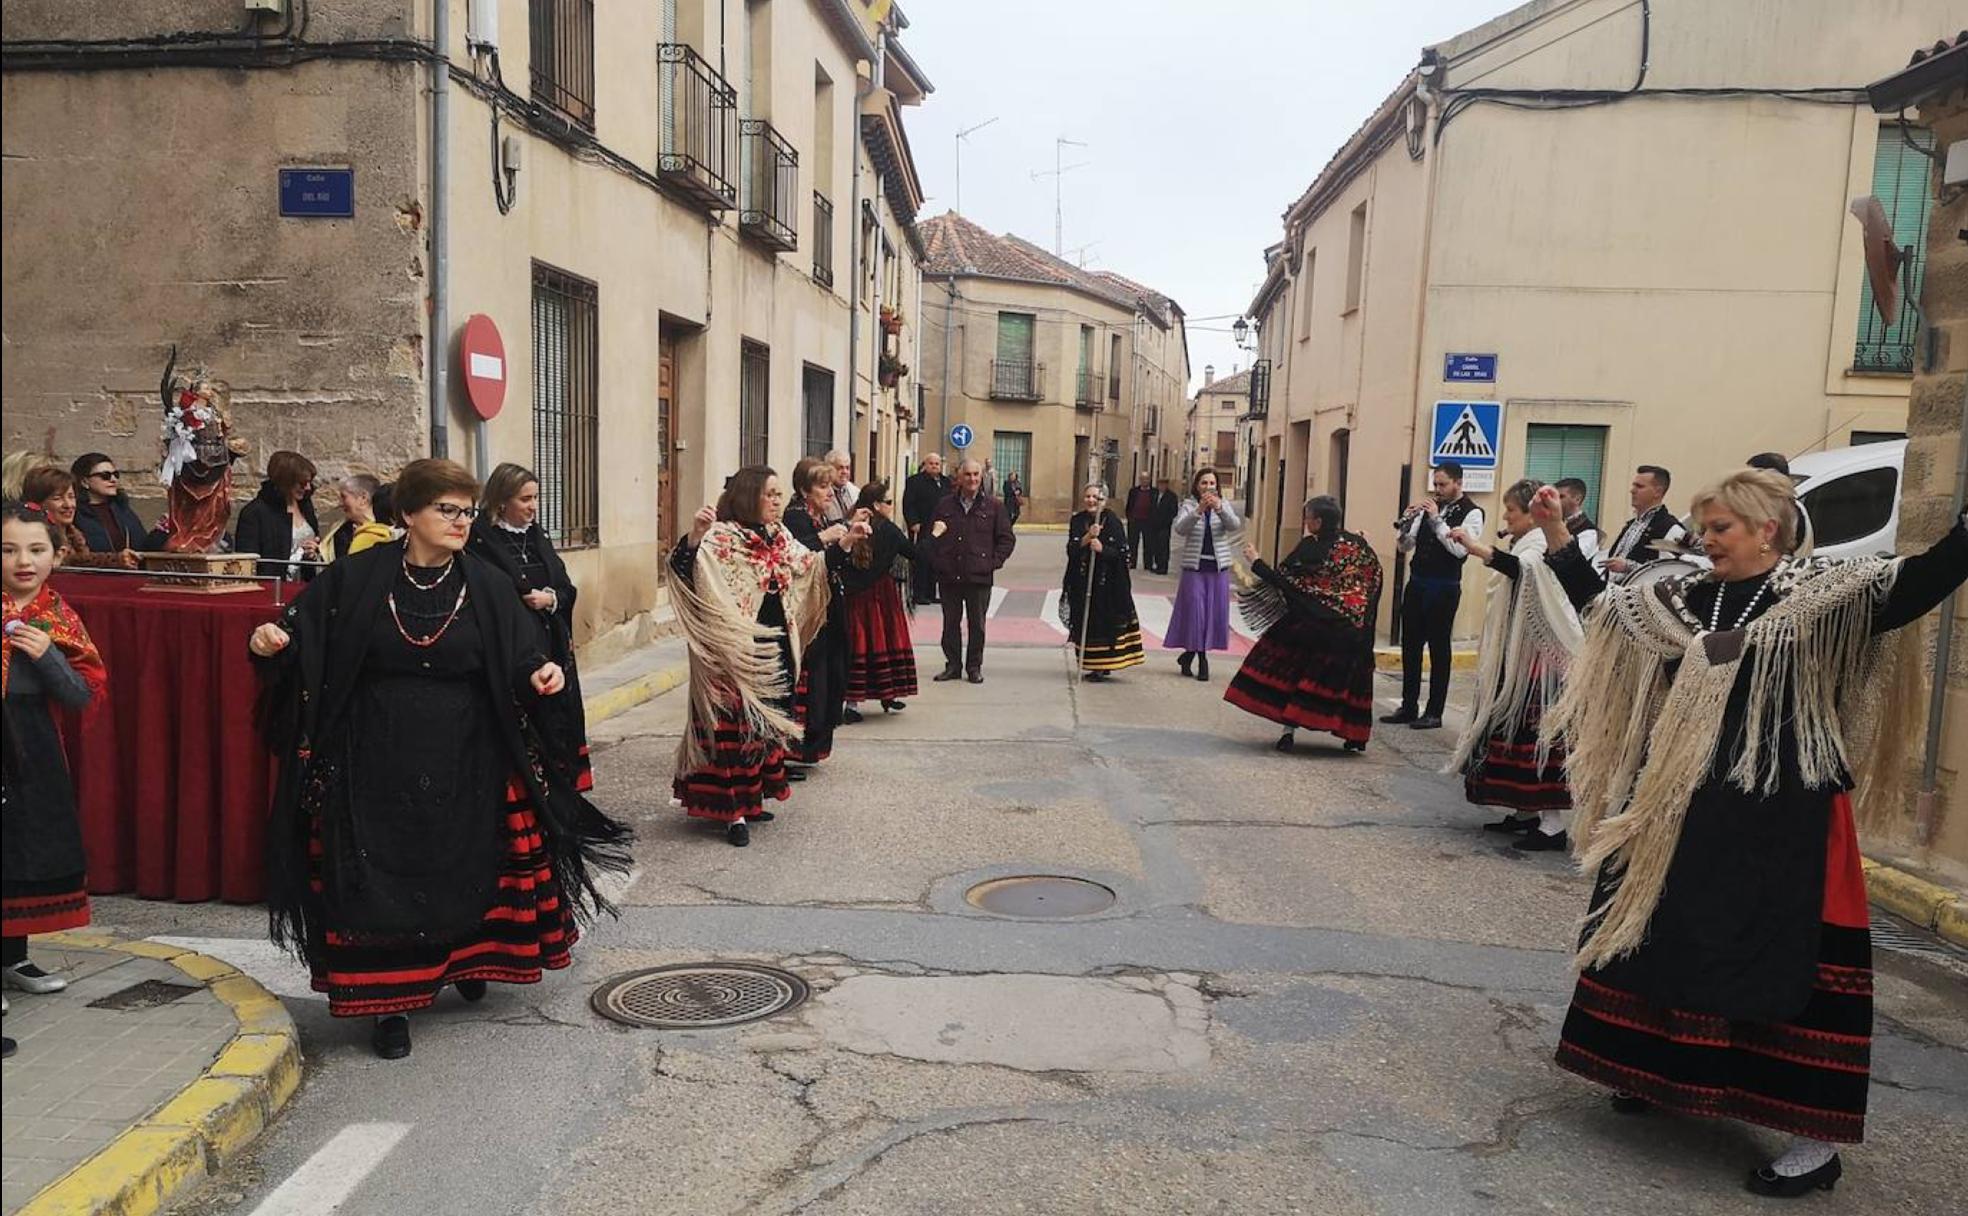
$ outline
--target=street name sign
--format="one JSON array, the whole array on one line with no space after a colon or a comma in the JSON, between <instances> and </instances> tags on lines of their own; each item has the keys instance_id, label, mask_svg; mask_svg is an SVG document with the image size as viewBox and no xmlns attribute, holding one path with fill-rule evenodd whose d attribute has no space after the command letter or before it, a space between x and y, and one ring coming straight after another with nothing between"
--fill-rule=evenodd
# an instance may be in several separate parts
<instances>
[{"instance_id":1,"label":"street name sign","mask_svg":"<svg viewBox=\"0 0 1968 1216\"><path fill-rule=\"evenodd\" d=\"M279 214L284 217L315 218L350 218L354 215L353 169L344 167L289 167L278 170Z\"/></svg>"},{"instance_id":2,"label":"street name sign","mask_svg":"<svg viewBox=\"0 0 1968 1216\"><path fill-rule=\"evenodd\" d=\"M1449 382L1471 382L1494 383L1497 377L1497 355L1493 353L1450 353L1445 355L1443 380Z\"/></svg>"}]
</instances>

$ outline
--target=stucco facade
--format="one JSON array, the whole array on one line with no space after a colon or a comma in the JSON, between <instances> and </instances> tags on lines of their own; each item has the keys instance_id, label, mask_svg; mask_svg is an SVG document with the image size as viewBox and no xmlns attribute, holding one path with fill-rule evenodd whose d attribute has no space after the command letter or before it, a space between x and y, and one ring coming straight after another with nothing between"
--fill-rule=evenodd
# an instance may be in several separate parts
<instances>
[{"instance_id":1,"label":"stucco facade","mask_svg":"<svg viewBox=\"0 0 1968 1216\"><path fill-rule=\"evenodd\" d=\"M783 469L815 445L854 448L858 475L899 473L907 460L913 379L880 385L878 305L899 301L913 319L921 249L912 227L921 196L900 119L930 88L899 48L900 10L879 29L853 0L683 0L594 4L591 32L577 3L500 3L495 33L468 25L466 0L449 0L448 189L433 207L431 67L410 51L433 42L433 6L392 0L313 7L304 40L272 41L274 51L351 40L395 40L400 59L333 58L286 66L273 56L225 48L221 62L136 72L54 63L5 73L5 444L69 455L98 447L137 469L156 463L156 381L169 345L229 382L255 473L274 448L296 448L320 465L324 490L346 470L387 474L436 447L481 471L508 459L537 469L555 506L579 600L581 638L644 636L661 601L661 545L748 455ZM194 0L144 18L125 5L7 0L7 40L236 28L238 4ZM456 331L475 313L489 317L504 338L505 408L480 428L457 370ZM276 172L295 164L354 168L354 217L298 220L277 213ZM448 232L447 333L431 336L435 218ZM535 73L532 17L548 13L572 55ZM857 201L865 205L873 246L857 325ZM432 427L430 352L449 360L451 387ZM907 320L887 346L909 365L917 338Z\"/></svg>"},{"instance_id":2,"label":"stucco facade","mask_svg":"<svg viewBox=\"0 0 1968 1216\"><path fill-rule=\"evenodd\" d=\"M1472 399L1503 403L1497 489L1525 474L1530 450L1572 436L1587 455L1566 457L1604 490L1587 508L1607 523L1627 518L1623 483L1638 462L1666 465L1675 473L1674 504L1758 450L1794 453L1907 431L1908 374L1856 370L1863 264L1846 200L1870 192L1882 128L1857 89L1960 17L1944 0L1900 0L1856 9L1827 0L1651 5L1643 92L1629 93L1639 72L1643 6L1625 0L1538 0L1432 49L1290 207L1251 313L1275 380L1269 413L1256 438L1260 536L1291 543L1297 499L1343 488L1350 523L1392 556L1392 519L1426 483L1435 402ZM1471 100L1466 90L1606 90L1596 104L1549 110ZM1449 383L1443 362L1451 352L1495 355L1494 382ZM1458 633L1476 632L1484 597L1466 594ZM1725 87L1744 92L1699 98L1674 91ZM1781 96L1802 82L1842 92ZM1495 516L1496 493L1474 495Z\"/></svg>"}]
</instances>

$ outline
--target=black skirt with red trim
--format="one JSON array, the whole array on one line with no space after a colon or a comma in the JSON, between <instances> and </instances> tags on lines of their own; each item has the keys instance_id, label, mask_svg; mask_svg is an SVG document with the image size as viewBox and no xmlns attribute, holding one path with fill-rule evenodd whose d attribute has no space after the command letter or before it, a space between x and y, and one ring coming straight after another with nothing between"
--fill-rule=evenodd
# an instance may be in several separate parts
<instances>
[{"instance_id":1,"label":"black skirt with red trim","mask_svg":"<svg viewBox=\"0 0 1968 1216\"><path fill-rule=\"evenodd\" d=\"M1348 742L1363 743L1369 739L1372 724L1374 657L1361 632L1337 622L1294 615L1274 625L1261 636L1226 689L1223 699L1233 706L1290 728L1329 732Z\"/></svg>"},{"instance_id":2,"label":"black skirt with red trim","mask_svg":"<svg viewBox=\"0 0 1968 1216\"><path fill-rule=\"evenodd\" d=\"M1779 1021L1746 1021L1659 1005L1613 982L1619 972L1590 972L1579 978L1556 1057L1560 1066L1586 1078L1642 1097L1664 1109L1689 1115L1728 1117L1823 1141L1850 1143L1862 1141L1869 1085L1873 995L1870 934L1863 873L1848 797L1836 794L1831 811L1817 965L1809 993L1800 1011Z\"/></svg>"},{"instance_id":3,"label":"black skirt with red trim","mask_svg":"<svg viewBox=\"0 0 1968 1216\"><path fill-rule=\"evenodd\" d=\"M848 649L845 700L850 703L866 700L898 700L915 696L920 692L908 621L897 582L891 577L878 577L872 587L852 593L847 599L846 618Z\"/></svg>"},{"instance_id":4,"label":"black skirt with red trim","mask_svg":"<svg viewBox=\"0 0 1968 1216\"><path fill-rule=\"evenodd\" d=\"M757 734L735 717L720 711L709 737L698 734L706 756L705 764L673 778L673 794L688 815L727 823L755 816L768 801L785 801L791 791L786 774L787 749L777 741Z\"/></svg>"},{"instance_id":5,"label":"black skirt with red trim","mask_svg":"<svg viewBox=\"0 0 1968 1216\"><path fill-rule=\"evenodd\" d=\"M83 927L90 923L91 915L84 874L78 873L57 879L9 881L0 897L0 937L23 937Z\"/></svg>"},{"instance_id":6,"label":"black skirt with red trim","mask_svg":"<svg viewBox=\"0 0 1968 1216\"><path fill-rule=\"evenodd\" d=\"M1549 748L1541 765L1538 759L1538 737L1543 710L1542 699L1534 687L1521 724L1513 735L1493 734L1471 760L1464 773L1466 799L1473 804L1526 812L1571 809L1572 802L1566 776L1564 747L1555 743Z\"/></svg>"},{"instance_id":7,"label":"black skirt with red trim","mask_svg":"<svg viewBox=\"0 0 1968 1216\"><path fill-rule=\"evenodd\" d=\"M838 623L831 621L815 635L802 656L801 671L795 685L792 716L802 729L801 737L789 750L789 758L800 763L817 764L830 757L836 729L844 721L845 691L848 665L845 629Z\"/></svg>"},{"instance_id":8,"label":"black skirt with red trim","mask_svg":"<svg viewBox=\"0 0 1968 1216\"><path fill-rule=\"evenodd\" d=\"M475 932L450 941L353 933L326 926L308 949L312 987L328 996L330 1012L339 1018L404 1013L430 1006L444 986L470 980L523 984L539 982L544 971L566 968L578 933L572 910L555 875L525 784L508 780L502 809L508 845L496 882L496 894ZM318 825L310 841L311 884L318 896L323 888L320 872L321 842Z\"/></svg>"}]
</instances>

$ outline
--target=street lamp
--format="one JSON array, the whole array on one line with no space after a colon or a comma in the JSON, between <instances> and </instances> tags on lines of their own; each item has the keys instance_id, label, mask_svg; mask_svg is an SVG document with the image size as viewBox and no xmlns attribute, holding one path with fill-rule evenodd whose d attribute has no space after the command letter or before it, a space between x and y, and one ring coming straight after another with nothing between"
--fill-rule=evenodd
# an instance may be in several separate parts
<instances>
[{"instance_id":1,"label":"street lamp","mask_svg":"<svg viewBox=\"0 0 1968 1216\"><path fill-rule=\"evenodd\" d=\"M1235 321L1232 328L1232 332L1235 343L1239 348L1248 349L1247 340L1249 336L1250 327L1246 319L1240 316Z\"/></svg>"}]
</instances>

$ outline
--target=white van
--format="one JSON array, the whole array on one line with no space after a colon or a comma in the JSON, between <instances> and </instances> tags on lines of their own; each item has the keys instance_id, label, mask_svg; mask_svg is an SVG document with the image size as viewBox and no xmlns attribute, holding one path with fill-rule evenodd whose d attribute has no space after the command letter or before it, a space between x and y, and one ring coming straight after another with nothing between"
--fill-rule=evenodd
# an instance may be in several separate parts
<instances>
[{"instance_id":1,"label":"white van","mask_svg":"<svg viewBox=\"0 0 1968 1216\"><path fill-rule=\"evenodd\" d=\"M1790 471L1800 501L1811 522L1816 554L1837 557L1894 553L1896 548L1906 439L1853 446L1800 456L1790 461Z\"/></svg>"}]
</instances>

